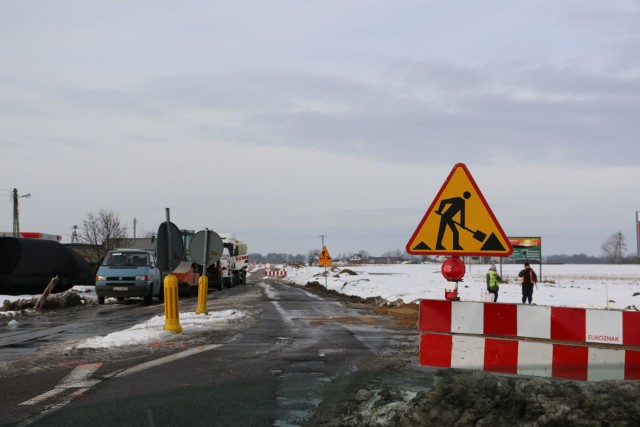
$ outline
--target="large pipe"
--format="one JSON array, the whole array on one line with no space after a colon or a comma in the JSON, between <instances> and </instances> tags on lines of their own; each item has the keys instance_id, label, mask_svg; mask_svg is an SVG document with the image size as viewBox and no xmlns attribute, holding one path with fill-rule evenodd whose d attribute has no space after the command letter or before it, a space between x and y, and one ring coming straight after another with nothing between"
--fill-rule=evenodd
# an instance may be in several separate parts
<instances>
[{"instance_id":1,"label":"large pipe","mask_svg":"<svg viewBox=\"0 0 640 427\"><path fill-rule=\"evenodd\" d=\"M48 240L2 237L0 241L0 294L12 295L29 294L39 294L43 292L50 281L54 276L59 276L60 280L54 292L63 292L76 285L90 285L92 280L90 269L86 261L73 251L60 243L55 241Z\"/></svg>"}]
</instances>

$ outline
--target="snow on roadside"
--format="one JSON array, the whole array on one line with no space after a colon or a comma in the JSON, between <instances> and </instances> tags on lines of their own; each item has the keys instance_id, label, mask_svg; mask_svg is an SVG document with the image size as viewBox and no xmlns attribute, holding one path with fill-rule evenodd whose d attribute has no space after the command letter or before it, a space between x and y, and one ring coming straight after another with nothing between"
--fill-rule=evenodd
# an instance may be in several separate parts
<instances>
[{"instance_id":1,"label":"snow on roadside","mask_svg":"<svg viewBox=\"0 0 640 427\"><path fill-rule=\"evenodd\" d=\"M165 323L165 315L161 316L156 316L142 323L133 326L127 329L111 333L105 336L89 338L73 345L68 349L77 348L112 348L146 344L162 340L175 335L175 333L163 330ZM189 333L207 330L219 325L239 322L247 316L243 312L235 310L223 310L206 314L184 313L180 313L179 317L179 321L182 328L182 333Z\"/></svg>"},{"instance_id":2,"label":"snow on roadside","mask_svg":"<svg viewBox=\"0 0 640 427\"><path fill-rule=\"evenodd\" d=\"M328 269L325 283L324 267L286 267L288 280L299 285L304 285L310 281L316 281L329 289L349 295L356 295L364 298L378 296L390 301L402 300L405 304L423 299L444 299L444 289L454 287L454 283L447 282L441 275L441 264L400 264L398 265L362 265ZM628 309L633 310L640 306L640 265L542 265L542 279L533 295L533 302L540 305L594 308ZM460 299L466 301L483 301L486 288L485 277L489 265L467 265L467 271L462 282L458 283ZM521 264L506 264L498 267L498 271L507 282L500 285L499 302L510 303L521 303L521 287L518 280L518 272L523 268ZM540 275L539 265L531 267ZM349 270L357 275L348 274Z\"/></svg>"}]
</instances>

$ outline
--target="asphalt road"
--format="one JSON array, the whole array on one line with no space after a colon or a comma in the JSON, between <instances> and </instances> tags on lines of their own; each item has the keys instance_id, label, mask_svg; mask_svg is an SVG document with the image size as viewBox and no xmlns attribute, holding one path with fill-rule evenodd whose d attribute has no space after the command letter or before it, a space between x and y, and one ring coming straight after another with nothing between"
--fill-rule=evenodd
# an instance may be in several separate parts
<instances>
[{"instance_id":1,"label":"asphalt road","mask_svg":"<svg viewBox=\"0 0 640 427\"><path fill-rule=\"evenodd\" d=\"M57 335L72 339L119 329L162 312L162 305L149 307L127 304L104 307L95 306L59 311L60 318L67 317L75 329L53 324L32 330L35 353L3 363L0 380L3 398L0 404L0 422L4 425L182 426L264 426L333 425L338 412L357 390L370 384L402 382L403 389L423 389L431 378L429 372L405 368L417 365L417 331L394 327L390 319L374 315L363 307L348 306L330 297L314 295L301 289L258 276L247 285L209 294L209 311L234 308L248 315L242 322L223 326L203 333L178 334L160 345L134 347L116 350L68 350ZM197 302L193 299L181 304L181 311ZM29 340L13 344L27 348Z\"/></svg>"},{"instance_id":2,"label":"asphalt road","mask_svg":"<svg viewBox=\"0 0 640 427\"><path fill-rule=\"evenodd\" d=\"M79 306L68 309L45 310L35 315L17 316L18 326L14 327L7 325L8 318L4 318L0 330L0 362L8 362L18 360L34 354L44 348L74 340L78 340L107 334L114 331L122 330L149 318L164 313L164 306L159 304L151 306L145 306L140 303L141 299L132 299L121 303L102 305L89 305ZM181 302L189 306L193 305L192 301L186 300Z\"/></svg>"}]
</instances>

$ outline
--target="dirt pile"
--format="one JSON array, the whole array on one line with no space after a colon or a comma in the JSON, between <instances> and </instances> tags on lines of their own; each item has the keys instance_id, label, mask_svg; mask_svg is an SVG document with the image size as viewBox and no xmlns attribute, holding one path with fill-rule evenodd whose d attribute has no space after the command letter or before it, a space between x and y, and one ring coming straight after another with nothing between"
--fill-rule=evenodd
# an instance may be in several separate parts
<instances>
[{"instance_id":1,"label":"dirt pile","mask_svg":"<svg viewBox=\"0 0 640 427\"><path fill-rule=\"evenodd\" d=\"M314 281L306 282L305 289L317 294L330 295L342 301L355 304L361 304L371 307L374 314L382 315L394 318L398 324L407 327L417 327L418 323L419 307L417 303L405 303L401 300L390 302L380 296L363 298L358 296L347 295L334 290L328 290L320 282Z\"/></svg>"},{"instance_id":2,"label":"dirt pile","mask_svg":"<svg viewBox=\"0 0 640 427\"><path fill-rule=\"evenodd\" d=\"M78 306L84 304L84 301L78 293L72 290L70 290L57 294L52 294L47 298L42 307L44 309L50 309L70 307ZM41 296L36 296L29 299L21 299L13 301L7 300L4 301L2 307L0 307L0 311L21 311L34 308Z\"/></svg>"},{"instance_id":3,"label":"dirt pile","mask_svg":"<svg viewBox=\"0 0 640 427\"><path fill-rule=\"evenodd\" d=\"M437 376L433 389L423 391L411 398L399 392L385 388L360 390L345 404L339 424L345 426L460 426L559 426L563 425L578 426L635 426L640 424L640 382L606 381L594 383L566 381L554 381L536 377L527 379L496 376L479 372L445 372Z\"/></svg>"},{"instance_id":4,"label":"dirt pile","mask_svg":"<svg viewBox=\"0 0 640 427\"><path fill-rule=\"evenodd\" d=\"M362 298L364 297L343 294L334 290L326 289L324 285L316 281L306 282L305 289L317 294L330 295L340 300L355 303L360 303L379 307L389 303L383 298L378 296L374 297L370 297Z\"/></svg>"},{"instance_id":5,"label":"dirt pile","mask_svg":"<svg viewBox=\"0 0 640 427\"><path fill-rule=\"evenodd\" d=\"M372 313L393 317L399 325L418 328L419 305L415 303L405 304L407 303L402 303L395 305L392 303L374 309Z\"/></svg>"},{"instance_id":6,"label":"dirt pile","mask_svg":"<svg viewBox=\"0 0 640 427\"><path fill-rule=\"evenodd\" d=\"M343 269L339 271L334 277L338 277L343 274L346 275L354 276L358 275L358 273L352 270L348 269Z\"/></svg>"}]
</instances>

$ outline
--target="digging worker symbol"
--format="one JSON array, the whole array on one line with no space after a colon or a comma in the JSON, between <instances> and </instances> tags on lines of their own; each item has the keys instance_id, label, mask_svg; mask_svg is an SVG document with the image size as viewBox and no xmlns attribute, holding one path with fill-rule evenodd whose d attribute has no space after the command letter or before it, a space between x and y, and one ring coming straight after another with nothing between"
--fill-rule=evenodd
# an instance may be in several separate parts
<instances>
[{"instance_id":1,"label":"digging worker symbol","mask_svg":"<svg viewBox=\"0 0 640 427\"><path fill-rule=\"evenodd\" d=\"M441 244L447 227L450 229L453 235L453 246L452 250L463 250L459 243L459 232L457 226L459 226L465 229L465 201L471 197L471 192L465 191L462 197L455 197L442 200L435 214L441 215L436 245L436 249L441 250L447 249ZM454 218L459 213L459 222L456 222Z\"/></svg>"}]
</instances>

